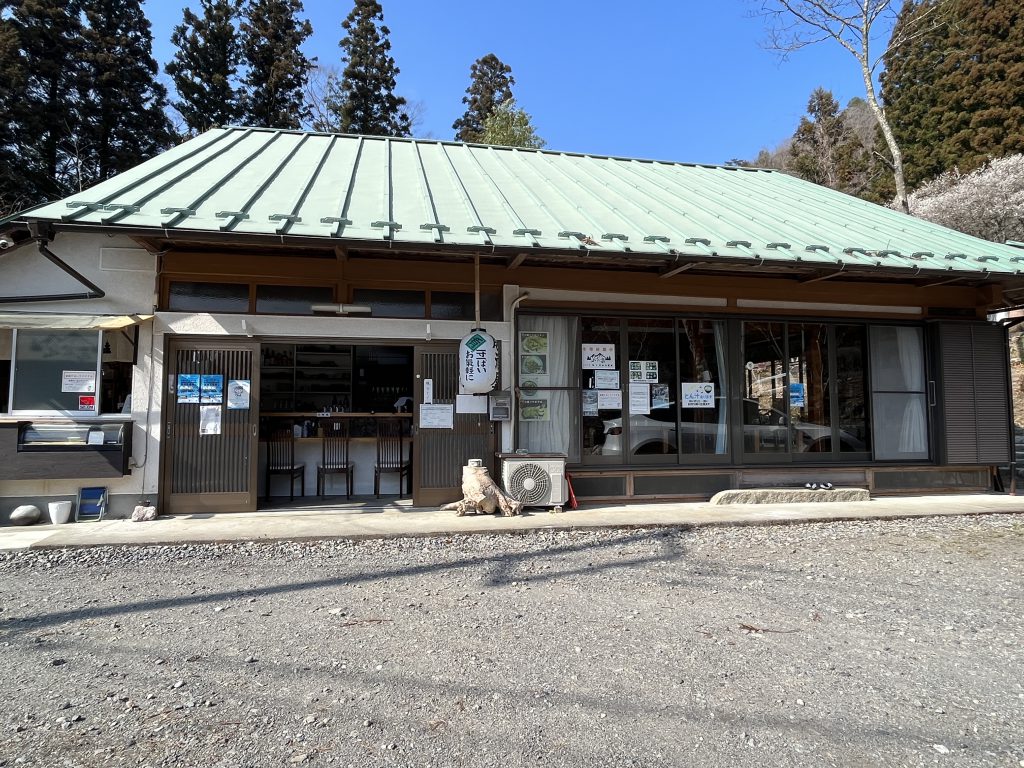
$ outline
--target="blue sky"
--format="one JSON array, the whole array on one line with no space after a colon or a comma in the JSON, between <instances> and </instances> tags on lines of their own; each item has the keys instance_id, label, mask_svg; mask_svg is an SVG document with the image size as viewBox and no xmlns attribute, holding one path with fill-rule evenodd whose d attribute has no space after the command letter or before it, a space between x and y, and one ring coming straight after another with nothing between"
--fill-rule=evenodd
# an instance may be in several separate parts
<instances>
[{"instance_id":1,"label":"blue sky","mask_svg":"<svg viewBox=\"0 0 1024 768\"><path fill-rule=\"evenodd\" d=\"M451 140L451 124L465 110L461 100L469 81L469 67L478 57L492 52L513 68L515 96L550 149L689 162L722 163L733 157L754 158L761 147L773 147L792 133L815 86L830 88L841 104L863 93L863 84L853 56L831 42L804 49L785 61L763 47L765 22L752 14L761 6L757 0L642 0L633 3L605 0L526 0L510 3L464 0L381 0L396 62L401 70L397 89L401 96L424 103L425 115L417 134ZM305 0L305 14L315 31L303 49L321 63L340 67L341 22L353 6L350 0ZM144 6L153 26L155 56L161 67L174 55L169 40L173 26L180 23L185 0L146 0Z\"/></svg>"}]
</instances>

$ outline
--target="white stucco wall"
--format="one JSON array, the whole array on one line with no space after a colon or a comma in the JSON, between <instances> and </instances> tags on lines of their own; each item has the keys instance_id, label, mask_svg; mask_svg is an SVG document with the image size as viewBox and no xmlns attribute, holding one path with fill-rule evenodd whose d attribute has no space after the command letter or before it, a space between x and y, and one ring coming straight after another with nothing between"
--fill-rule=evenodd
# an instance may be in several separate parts
<instances>
[{"instance_id":1,"label":"white stucco wall","mask_svg":"<svg viewBox=\"0 0 1024 768\"><path fill-rule=\"evenodd\" d=\"M96 234L60 233L46 247L106 293L104 298L87 300L80 299L21 303L4 305L8 310L71 313L114 314L153 313L156 297L156 257L127 237ZM34 243L28 243L11 252L0 252L0 296L20 296L86 292L86 288L42 256Z\"/></svg>"},{"instance_id":2,"label":"white stucco wall","mask_svg":"<svg viewBox=\"0 0 1024 768\"><path fill-rule=\"evenodd\" d=\"M156 258L127 237L92 234L61 233L46 247L106 293L103 298L0 304L0 311L72 314L153 314L156 298ZM154 495L157 488L157 467L153 447L159 435L159 416L148 412L151 384L155 379L152 324L150 320L139 327L138 363L133 370L133 395L131 416L134 421L132 470L130 475L117 479L104 478L95 482L108 487L110 495ZM84 293L87 289L42 256L33 242L10 252L0 252L0 296L21 296L43 294ZM0 497L42 497L75 495L80 487L89 484L90 478L68 480L0 481ZM10 332L0 331L0 358L10 359Z\"/></svg>"}]
</instances>

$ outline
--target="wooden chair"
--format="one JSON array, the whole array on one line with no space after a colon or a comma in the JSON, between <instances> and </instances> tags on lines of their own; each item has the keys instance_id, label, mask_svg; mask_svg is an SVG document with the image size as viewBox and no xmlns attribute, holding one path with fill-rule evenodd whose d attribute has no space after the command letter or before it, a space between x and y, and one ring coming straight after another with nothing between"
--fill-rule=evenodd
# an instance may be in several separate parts
<instances>
[{"instance_id":1,"label":"wooden chair","mask_svg":"<svg viewBox=\"0 0 1024 768\"><path fill-rule=\"evenodd\" d=\"M376 497L380 498L380 475L387 473L397 473L399 477L399 498L403 497L403 480L408 477L409 491L411 495L411 461L405 458L403 437L404 431L403 420L394 418L389 419L384 418L377 421L377 460L374 470L374 492Z\"/></svg>"},{"instance_id":2,"label":"wooden chair","mask_svg":"<svg viewBox=\"0 0 1024 768\"><path fill-rule=\"evenodd\" d=\"M295 443L294 432L291 426L275 428L270 434L267 444L266 489L266 496L269 500L271 493L271 480L274 475L289 475L290 491L290 501L294 501L294 485L296 477L301 481L301 495L305 496L305 487L304 480L305 470L304 463L295 463Z\"/></svg>"},{"instance_id":3,"label":"wooden chair","mask_svg":"<svg viewBox=\"0 0 1024 768\"><path fill-rule=\"evenodd\" d=\"M322 447L322 461L317 467L317 493L321 498L325 495L327 476L333 474L346 474L346 484L347 498L351 499L353 491L353 483L354 465L349 460L349 421L345 419L331 419L322 423L324 431Z\"/></svg>"}]
</instances>

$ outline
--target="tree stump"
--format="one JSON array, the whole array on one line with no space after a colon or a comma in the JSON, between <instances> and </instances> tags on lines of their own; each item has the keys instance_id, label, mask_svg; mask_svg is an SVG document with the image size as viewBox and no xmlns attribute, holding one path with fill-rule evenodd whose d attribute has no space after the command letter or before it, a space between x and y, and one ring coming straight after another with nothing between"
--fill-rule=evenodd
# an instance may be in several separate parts
<instances>
[{"instance_id":1,"label":"tree stump","mask_svg":"<svg viewBox=\"0 0 1024 768\"><path fill-rule=\"evenodd\" d=\"M442 506L442 510L454 510L457 516L463 516L470 512L477 514L493 514L499 511L504 516L514 516L519 514L522 508L522 503L514 499L503 491L491 478L486 467L476 465L472 463L462 468L462 489L464 499Z\"/></svg>"}]
</instances>

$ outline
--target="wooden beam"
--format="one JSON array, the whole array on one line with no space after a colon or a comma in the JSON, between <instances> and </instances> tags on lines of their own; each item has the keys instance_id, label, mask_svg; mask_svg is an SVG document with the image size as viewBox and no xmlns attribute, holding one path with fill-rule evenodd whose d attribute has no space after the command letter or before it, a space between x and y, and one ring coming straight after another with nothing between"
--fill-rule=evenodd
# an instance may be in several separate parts
<instances>
[{"instance_id":1,"label":"wooden beam","mask_svg":"<svg viewBox=\"0 0 1024 768\"><path fill-rule=\"evenodd\" d=\"M661 273L658 276L659 279L664 279L686 271L702 264L702 262L694 261L671 269Z\"/></svg>"},{"instance_id":2,"label":"wooden beam","mask_svg":"<svg viewBox=\"0 0 1024 768\"><path fill-rule=\"evenodd\" d=\"M525 260L529 254L521 253L513 258L509 263L507 267L510 270L518 268Z\"/></svg>"},{"instance_id":3,"label":"wooden beam","mask_svg":"<svg viewBox=\"0 0 1024 768\"><path fill-rule=\"evenodd\" d=\"M927 288L944 285L957 282L966 278L963 274L959 276L940 281L929 283L924 284L919 287Z\"/></svg>"},{"instance_id":4,"label":"wooden beam","mask_svg":"<svg viewBox=\"0 0 1024 768\"><path fill-rule=\"evenodd\" d=\"M840 275L843 274L843 269L835 272L820 274L816 276L802 279L798 283L805 284L827 280Z\"/></svg>"}]
</instances>

